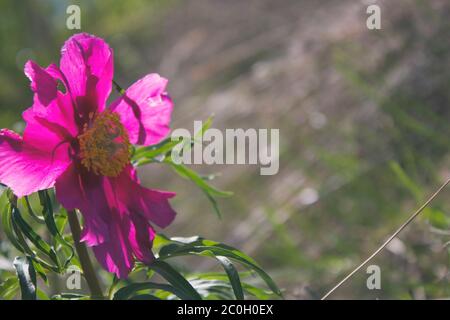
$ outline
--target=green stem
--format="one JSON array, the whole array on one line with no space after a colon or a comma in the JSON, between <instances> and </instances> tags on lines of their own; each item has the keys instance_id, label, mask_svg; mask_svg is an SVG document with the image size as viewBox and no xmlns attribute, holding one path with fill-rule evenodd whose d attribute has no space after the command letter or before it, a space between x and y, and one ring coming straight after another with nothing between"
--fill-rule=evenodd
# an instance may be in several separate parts
<instances>
[{"instance_id":1,"label":"green stem","mask_svg":"<svg viewBox=\"0 0 450 320\"><path fill-rule=\"evenodd\" d=\"M69 224L73 237L76 251L78 255L82 270L90 291L92 299L104 299L103 294L97 276L95 272L91 261L89 255L86 245L82 242L80 242L81 228L75 211L68 211L68 220Z\"/></svg>"}]
</instances>

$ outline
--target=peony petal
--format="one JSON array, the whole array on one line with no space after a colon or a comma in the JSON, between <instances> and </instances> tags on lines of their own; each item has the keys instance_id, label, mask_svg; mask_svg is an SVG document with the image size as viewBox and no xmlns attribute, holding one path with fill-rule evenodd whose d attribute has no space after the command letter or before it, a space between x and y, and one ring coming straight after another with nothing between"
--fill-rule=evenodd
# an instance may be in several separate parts
<instances>
[{"instance_id":1,"label":"peony petal","mask_svg":"<svg viewBox=\"0 0 450 320\"><path fill-rule=\"evenodd\" d=\"M173 105L171 100L165 92L168 81L157 74L149 74L129 87L123 95L110 106L111 110L117 112L120 116L122 124L124 125L128 132L131 143L143 145L151 145L159 142L166 137L170 130L169 126Z\"/></svg>"},{"instance_id":2,"label":"peony petal","mask_svg":"<svg viewBox=\"0 0 450 320\"><path fill-rule=\"evenodd\" d=\"M24 196L40 190L52 187L57 179L66 169L70 165L69 146L78 133L78 126L74 118L74 112L69 95L65 95L57 90L57 80L52 73L42 68L32 61L28 61L25 66L25 73L31 81L31 88L35 92L33 106L29 108L22 114L26 123L23 138L9 130L2 130L0 137L0 181L13 189L17 196Z\"/></svg>"},{"instance_id":3,"label":"peony petal","mask_svg":"<svg viewBox=\"0 0 450 320\"><path fill-rule=\"evenodd\" d=\"M59 202L68 210L78 209L82 212L84 219L84 225L81 240L86 242L90 246L97 245L106 241L109 237L109 228L108 224L110 219L110 207L108 203L108 198L104 189L105 177L94 175L89 173L79 164L73 163L59 178L55 184L56 190L56 196Z\"/></svg>"},{"instance_id":4,"label":"peony petal","mask_svg":"<svg viewBox=\"0 0 450 320\"><path fill-rule=\"evenodd\" d=\"M93 250L100 264L108 271L116 274L118 278L126 278L133 267L134 263L133 258L133 253L130 242L128 240L128 234L131 228L131 222L128 216L122 216L116 212L112 212L111 219L109 226L109 230L110 234L115 236L110 241L106 241L99 245L93 247Z\"/></svg>"},{"instance_id":5,"label":"peony petal","mask_svg":"<svg viewBox=\"0 0 450 320\"><path fill-rule=\"evenodd\" d=\"M174 197L176 193L150 189L141 186L137 179L134 168L132 166L128 166L116 180L116 191L121 199L127 203L128 209L132 212L140 213L144 217L162 228L166 227L174 220L176 213L169 204L169 199ZM129 191L133 189L133 193Z\"/></svg>"},{"instance_id":6,"label":"peony petal","mask_svg":"<svg viewBox=\"0 0 450 320\"><path fill-rule=\"evenodd\" d=\"M94 251L99 262L109 271L114 273L120 278L125 278L131 270L130 261L132 256L145 263L149 263L155 259L151 250L155 233L148 221L148 219L163 227L168 225L175 218L175 213L168 203L168 199L176 194L166 192L156 191L144 188L139 185L134 168L129 165L118 177L109 179L109 184L104 185L105 191L109 196L108 201L111 209L110 214L109 226L110 234L114 234L114 238L99 245L94 247Z\"/></svg>"},{"instance_id":7,"label":"peony petal","mask_svg":"<svg viewBox=\"0 0 450 320\"><path fill-rule=\"evenodd\" d=\"M56 65L51 65L46 69L42 68L31 60L25 64L25 73L31 82L31 88L35 92L33 105L22 114L27 126L24 133L24 140L31 144L35 143L38 148L43 148L51 149L62 140L67 141L76 136L79 130L76 120L71 98L69 94L64 94L57 90L57 81L59 80L65 83L63 76Z\"/></svg>"},{"instance_id":8,"label":"peony petal","mask_svg":"<svg viewBox=\"0 0 450 320\"><path fill-rule=\"evenodd\" d=\"M100 112L104 110L106 101L111 91L113 75L113 55L112 51L106 42L102 39L85 33L81 33L73 36L66 41L62 49L60 65L62 73L64 74L68 84L68 89L77 106L79 112L86 117L92 112Z\"/></svg>"},{"instance_id":9,"label":"peony petal","mask_svg":"<svg viewBox=\"0 0 450 320\"><path fill-rule=\"evenodd\" d=\"M124 215L113 209L111 212L111 219L109 225L109 230L110 234L115 236L110 241L106 241L98 245L93 247L94 252L98 260L103 267L110 272L114 273L120 278L126 278L133 267L133 255L139 260L145 263L149 263L155 259L151 250L153 240L155 236L154 231L146 220L141 216L137 214Z\"/></svg>"},{"instance_id":10,"label":"peony petal","mask_svg":"<svg viewBox=\"0 0 450 320\"><path fill-rule=\"evenodd\" d=\"M151 249L153 245L153 241L156 235L154 230L145 218L137 214L135 214L130 216L132 222L130 228L128 235L128 239L130 243L132 249L135 256L138 260L148 264L154 260L154 257Z\"/></svg>"},{"instance_id":11,"label":"peony petal","mask_svg":"<svg viewBox=\"0 0 450 320\"><path fill-rule=\"evenodd\" d=\"M79 132L79 127L75 118L70 100L70 96L58 92L55 100L51 102L49 106L43 109L42 106L35 104L24 112L22 116L26 124L24 132L24 140L29 144L43 150L52 151L59 145L65 142L69 143L75 139Z\"/></svg>"},{"instance_id":12,"label":"peony petal","mask_svg":"<svg viewBox=\"0 0 450 320\"><path fill-rule=\"evenodd\" d=\"M66 169L70 163L68 155L68 145L64 144L54 148L50 153L50 147L40 149L28 143L17 134L7 129L0 130L0 131L0 182L10 187L17 196L21 197L35 192L53 187L55 181Z\"/></svg>"},{"instance_id":13,"label":"peony petal","mask_svg":"<svg viewBox=\"0 0 450 320\"><path fill-rule=\"evenodd\" d=\"M133 266L133 256L145 263L150 263L154 258L151 249L155 233L148 220L152 221L161 226L166 226L174 219L175 213L168 203L168 199L175 194L151 190L141 187L135 179L135 171L130 165L118 177L112 178L100 176L90 173L80 165L72 164L62 176L56 181L56 197L67 210L79 209L84 216L83 241L92 246L97 258L104 268L122 278L126 277Z\"/></svg>"},{"instance_id":14,"label":"peony petal","mask_svg":"<svg viewBox=\"0 0 450 320\"><path fill-rule=\"evenodd\" d=\"M57 96L57 82L55 78L44 69L42 68L34 62L30 60L26 63L24 68L24 72L31 82L31 89L35 92L34 101L34 105L45 107L55 100Z\"/></svg>"}]
</instances>

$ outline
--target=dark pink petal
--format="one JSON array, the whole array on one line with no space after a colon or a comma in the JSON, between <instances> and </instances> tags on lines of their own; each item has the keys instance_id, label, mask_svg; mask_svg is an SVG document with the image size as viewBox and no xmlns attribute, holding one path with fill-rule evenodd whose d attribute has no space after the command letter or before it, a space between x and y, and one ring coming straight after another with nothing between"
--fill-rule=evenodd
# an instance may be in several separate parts
<instances>
[{"instance_id":1,"label":"dark pink petal","mask_svg":"<svg viewBox=\"0 0 450 320\"><path fill-rule=\"evenodd\" d=\"M175 193L171 192L162 191L149 189L141 187L133 195L134 202L130 205L138 212L141 212L146 218L160 227L164 228L171 224L175 217L176 213L172 208L167 200L175 196Z\"/></svg>"},{"instance_id":2,"label":"dark pink petal","mask_svg":"<svg viewBox=\"0 0 450 320\"><path fill-rule=\"evenodd\" d=\"M60 68L66 79L68 84L68 89L77 106L79 112L86 116L91 112L100 111L104 110L106 101L111 91L113 75L113 55L112 51L106 42L102 39L85 33L81 33L73 36L66 41L61 52Z\"/></svg>"},{"instance_id":3,"label":"dark pink petal","mask_svg":"<svg viewBox=\"0 0 450 320\"><path fill-rule=\"evenodd\" d=\"M94 252L98 260L103 267L110 272L115 273L120 278L126 278L134 265L133 255L137 259L145 263L150 263L154 258L151 250L153 241L155 234L148 222L144 218L137 214L121 214L117 211L113 210L109 227L110 234L114 234L114 238L99 245L93 247Z\"/></svg>"},{"instance_id":4,"label":"dark pink petal","mask_svg":"<svg viewBox=\"0 0 450 320\"><path fill-rule=\"evenodd\" d=\"M173 220L175 213L168 203L168 199L175 195L171 193L155 191L141 187L136 180L134 169L129 165L118 177L112 178L104 177L89 173L83 168L73 164L58 180L56 184L56 197L67 210L79 209L84 216L83 241L92 246L97 258L104 268L122 278L126 277L134 265L133 259L135 258L145 263L150 263L154 258L151 249L155 233L148 220L150 220L161 226L165 226Z\"/></svg>"},{"instance_id":5,"label":"dark pink petal","mask_svg":"<svg viewBox=\"0 0 450 320\"><path fill-rule=\"evenodd\" d=\"M30 60L25 64L24 71L26 75L31 81L31 88L35 93L34 100L34 104L40 106L46 107L47 106L56 99L57 93L57 82L53 76L34 62Z\"/></svg>"},{"instance_id":6,"label":"dark pink petal","mask_svg":"<svg viewBox=\"0 0 450 320\"><path fill-rule=\"evenodd\" d=\"M56 195L59 202L68 210L80 209L84 217L84 225L81 240L86 242L90 247L104 242L109 238L110 208L107 196L103 187L105 182L105 177L90 174L78 164L74 163L59 177L56 183Z\"/></svg>"},{"instance_id":7,"label":"dark pink petal","mask_svg":"<svg viewBox=\"0 0 450 320\"><path fill-rule=\"evenodd\" d=\"M52 76L55 80L59 80L63 83L67 90L67 82L64 75L62 73L60 69L56 64L52 63L45 69L48 74Z\"/></svg>"},{"instance_id":8,"label":"dark pink petal","mask_svg":"<svg viewBox=\"0 0 450 320\"><path fill-rule=\"evenodd\" d=\"M0 182L10 187L17 196L21 197L35 192L53 187L55 181L66 169L70 163L68 155L68 145L64 144L52 149L48 146L44 148L39 148L29 144L17 134L9 130L4 129L0 131Z\"/></svg>"},{"instance_id":9,"label":"dark pink petal","mask_svg":"<svg viewBox=\"0 0 450 320\"><path fill-rule=\"evenodd\" d=\"M120 115L121 121L127 130L130 138L130 142L134 144L147 145L156 144L166 137L170 130L169 126L173 105L171 100L165 91L168 81L157 74L150 74L136 82L127 89L124 95L123 95L111 105L111 110L116 112Z\"/></svg>"},{"instance_id":10,"label":"dark pink petal","mask_svg":"<svg viewBox=\"0 0 450 320\"><path fill-rule=\"evenodd\" d=\"M126 278L134 265L132 250L127 236L130 231L131 226L130 219L126 216L122 216L113 210L111 213L111 220L109 224L109 231L114 238L99 245L93 247L93 250L100 264L108 271L116 274L118 278Z\"/></svg>"},{"instance_id":11,"label":"dark pink petal","mask_svg":"<svg viewBox=\"0 0 450 320\"><path fill-rule=\"evenodd\" d=\"M71 143L78 133L78 126L75 121L73 107L69 96L57 91L57 79L49 69L43 69L32 61L28 61L25 66L25 73L31 81L31 88L35 92L33 105L22 114L26 125L22 139L19 135L3 129L0 136L0 181L12 188L17 196L24 196L40 190L52 187L57 179L69 165L71 160L69 152Z\"/></svg>"},{"instance_id":12,"label":"dark pink petal","mask_svg":"<svg viewBox=\"0 0 450 320\"><path fill-rule=\"evenodd\" d=\"M56 64L52 63L45 69L48 74L52 76L55 80L60 81L64 86L65 91L69 90L69 85L65 76L62 72L61 70ZM72 103L71 96L68 94L70 102ZM74 108L74 106L71 107Z\"/></svg>"},{"instance_id":13,"label":"dark pink petal","mask_svg":"<svg viewBox=\"0 0 450 320\"><path fill-rule=\"evenodd\" d=\"M36 103L25 111L22 116L26 124L24 132L24 139L28 144L33 145L40 149L50 151L54 150L57 146L63 143L70 143L79 134L79 128L75 118L69 95L57 91L57 97L46 108Z\"/></svg>"},{"instance_id":14,"label":"dark pink petal","mask_svg":"<svg viewBox=\"0 0 450 320\"><path fill-rule=\"evenodd\" d=\"M119 253L119 257L117 254L121 250L117 251L115 248L115 242L108 242L110 243L103 244L93 247L94 253L98 261L108 272L116 274L119 279L123 279L127 278L128 274L132 270L132 266L128 266L127 262L128 260L128 256L125 260Z\"/></svg>"},{"instance_id":15,"label":"dark pink petal","mask_svg":"<svg viewBox=\"0 0 450 320\"><path fill-rule=\"evenodd\" d=\"M116 178L117 182L117 192L120 196L127 204L130 211L139 213L152 222L162 228L166 227L174 220L176 213L169 204L169 199L174 197L176 193L145 188L141 186L137 179L134 168L130 166L124 170L120 176ZM133 193L129 191L133 189Z\"/></svg>"},{"instance_id":16,"label":"dark pink petal","mask_svg":"<svg viewBox=\"0 0 450 320\"><path fill-rule=\"evenodd\" d=\"M130 230L128 234L128 238L132 249L135 256L138 260L148 264L153 261L154 257L151 250L155 236L156 235L154 230L145 218L140 215L136 214L130 216L132 222Z\"/></svg>"},{"instance_id":17,"label":"dark pink petal","mask_svg":"<svg viewBox=\"0 0 450 320\"><path fill-rule=\"evenodd\" d=\"M106 241L100 245L94 247L94 251L98 260L108 271L113 272L120 278L126 278L132 267L129 262L132 256L145 263L149 263L155 259L151 250L155 233L148 220L162 227L166 226L175 218L175 213L168 203L168 199L174 196L174 193L157 191L144 188L137 182L136 172L132 166L128 166L118 177L109 179L110 184L104 187L109 197L108 201L111 208L111 217L109 225L110 233L115 233L114 241Z\"/></svg>"},{"instance_id":18,"label":"dark pink petal","mask_svg":"<svg viewBox=\"0 0 450 320\"><path fill-rule=\"evenodd\" d=\"M28 61L25 65L24 71L31 82L31 88L35 92L33 105L22 114L27 126L24 133L24 139L30 144L34 144L40 148L52 149L63 140L67 141L77 136L79 129L75 117L74 109L70 95L61 92L57 90L57 81L59 80L65 83L62 74L56 65L51 65L45 70L32 61Z\"/></svg>"}]
</instances>

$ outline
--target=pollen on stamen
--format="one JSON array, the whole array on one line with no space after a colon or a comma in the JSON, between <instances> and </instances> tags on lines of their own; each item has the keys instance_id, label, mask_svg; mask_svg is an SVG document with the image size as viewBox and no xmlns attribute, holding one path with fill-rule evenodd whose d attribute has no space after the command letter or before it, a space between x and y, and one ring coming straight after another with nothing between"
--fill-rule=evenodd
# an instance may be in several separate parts
<instances>
[{"instance_id":1,"label":"pollen on stamen","mask_svg":"<svg viewBox=\"0 0 450 320\"><path fill-rule=\"evenodd\" d=\"M81 162L89 171L93 171L96 174L111 177L117 177L123 169L130 161L130 150L131 146L128 135L126 130L120 121L119 115L109 111L105 111L96 116L90 127L86 125L83 132L78 138L80 149L80 154Z\"/></svg>"}]
</instances>

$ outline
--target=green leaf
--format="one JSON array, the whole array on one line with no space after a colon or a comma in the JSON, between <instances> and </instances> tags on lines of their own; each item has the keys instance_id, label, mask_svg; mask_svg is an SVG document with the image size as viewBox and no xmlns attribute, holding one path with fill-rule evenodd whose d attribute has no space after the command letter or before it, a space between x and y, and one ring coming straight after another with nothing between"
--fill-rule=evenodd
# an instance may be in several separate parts
<instances>
[{"instance_id":1,"label":"green leaf","mask_svg":"<svg viewBox=\"0 0 450 320\"><path fill-rule=\"evenodd\" d=\"M50 300L50 299L45 292L38 288L37 287L37 291L36 291L38 299L41 300Z\"/></svg>"},{"instance_id":2,"label":"green leaf","mask_svg":"<svg viewBox=\"0 0 450 320\"><path fill-rule=\"evenodd\" d=\"M203 137L205 133L212 125L213 120L214 116L212 115L205 121L199 131L195 132L194 133L194 137L189 140L191 140L189 144L182 146L184 152L190 150L192 146L196 143L200 143L199 140ZM183 141L188 142L183 139Z\"/></svg>"},{"instance_id":3,"label":"green leaf","mask_svg":"<svg viewBox=\"0 0 450 320\"><path fill-rule=\"evenodd\" d=\"M36 274L31 259L28 257L16 257L13 264L16 269L18 277L21 290L21 294L22 300L36 300Z\"/></svg>"},{"instance_id":4,"label":"green leaf","mask_svg":"<svg viewBox=\"0 0 450 320\"><path fill-rule=\"evenodd\" d=\"M43 191L39 191L39 197L43 208L42 212L44 219L46 225L50 233L54 238L54 240L69 250L69 255L67 256L63 265L64 269L68 267L70 264L75 252L74 249L70 243L64 239L59 230L54 218L53 207L50 197L46 189Z\"/></svg>"},{"instance_id":5,"label":"green leaf","mask_svg":"<svg viewBox=\"0 0 450 320\"><path fill-rule=\"evenodd\" d=\"M445 232L449 229L450 223L450 218L444 211L434 208L429 207L427 212L425 212L425 216L428 220L431 226L439 230L443 230Z\"/></svg>"},{"instance_id":6,"label":"green leaf","mask_svg":"<svg viewBox=\"0 0 450 320\"><path fill-rule=\"evenodd\" d=\"M200 188L205 194L212 204L215 211L218 216L221 217L221 213L220 212L216 201L213 197L229 197L233 195L233 192L223 191L217 189L210 185L197 173L184 165L174 163L170 157L164 158L164 162L170 165L174 170L178 174L182 177L186 179L190 180Z\"/></svg>"},{"instance_id":7,"label":"green leaf","mask_svg":"<svg viewBox=\"0 0 450 320\"><path fill-rule=\"evenodd\" d=\"M172 240L163 234L156 234L156 235L153 241L153 249L157 251L164 246L172 243L174 241ZM196 237L195 240L198 240L198 237Z\"/></svg>"},{"instance_id":8,"label":"green leaf","mask_svg":"<svg viewBox=\"0 0 450 320\"><path fill-rule=\"evenodd\" d=\"M234 299L231 285L225 280L211 279L194 278L189 280L195 289L206 299L213 299L230 300ZM221 279L227 279L227 275L221 275L224 277Z\"/></svg>"},{"instance_id":9,"label":"green leaf","mask_svg":"<svg viewBox=\"0 0 450 320\"><path fill-rule=\"evenodd\" d=\"M173 240L173 242L162 247L159 252L159 259L166 259L172 257L187 255L197 255L211 257L211 253L217 256L223 256L237 262L250 269L255 271L266 283L271 290L280 297L282 297L282 293L268 274L250 257L235 248L216 242L199 238L198 240L190 242L185 242L185 243Z\"/></svg>"},{"instance_id":10,"label":"green leaf","mask_svg":"<svg viewBox=\"0 0 450 320\"><path fill-rule=\"evenodd\" d=\"M17 293L19 286L18 278L16 277L10 277L0 284L0 297L6 300L12 299Z\"/></svg>"},{"instance_id":11,"label":"green leaf","mask_svg":"<svg viewBox=\"0 0 450 320\"><path fill-rule=\"evenodd\" d=\"M185 140L181 138L173 141L172 138L168 138L158 144L153 146L143 147L136 149L133 154L132 161L135 166L139 166L150 163L158 162L162 162L170 165L175 172L184 178L190 180L198 186L205 194L208 199L211 203L216 214L221 218L221 214L215 197L228 197L233 195L233 192L222 191L209 185L206 181L211 180L211 176L207 177L206 179L202 177L194 171L182 164L178 164L173 162L172 158L169 154L172 149ZM190 148L192 143L203 136L206 130L208 130L211 126L214 118L211 116L204 122L202 127L198 132L194 133L194 137L188 146L181 146L184 148ZM155 159L159 156L162 156L161 159Z\"/></svg>"},{"instance_id":12,"label":"green leaf","mask_svg":"<svg viewBox=\"0 0 450 320\"><path fill-rule=\"evenodd\" d=\"M214 210L214 211L219 218L221 218L222 215L221 214L219 207L215 198L209 194L205 192L206 197L207 197L211 204Z\"/></svg>"},{"instance_id":13,"label":"green leaf","mask_svg":"<svg viewBox=\"0 0 450 320\"><path fill-rule=\"evenodd\" d=\"M51 259L56 265L56 269L59 271L61 270L59 263L55 250L38 235L31 227L22 217L18 208L14 206L12 208L12 216L13 224L17 225L20 230L35 246L39 250Z\"/></svg>"},{"instance_id":14,"label":"green leaf","mask_svg":"<svg viewBox=\"0 0 450 320\"><path fill-rule=\"evenodd\" d=\"M143 294L141 295L137 295L130 298L130 300L163 300L153 295L147 294Z\"/></svg>"},{"instance_id":15,"label":"green leaf","mask_svg":"<svg viewBox=\"0 0 450 320\"><path fill-rule=\"evenodd\" d=\"M124 95L126 91L114 80L112 80L112 82L115 88L118 92L120 95Z\"/></svg>"},{"instance_id":16,"label":"green leaf","mask_svg":"<svg viewBox=\"0 0 450 320\"><path fill-rule=\"evenodd\" d=\"M143 283L133 283L122 288L117 291L114 295L114 300L124 300L129 299L135 294L140 291L152 289L155 290L162 290L173 294L177 296L181 299L185 299L185 295L184 292L178 289L171 285L167 284L163 284L152 282L147 282Z\"/></svg>"},{"instance_id":17,"label":"green leaf","mask_svg":"<svg viewBox=\"0 0 450 320\"><path fill-rule=\"evenodd\" d=\"M233 195L233 192L223 191L215 188L207 183L199 174L185 166L180 164L175 164L170 158L164 161L171 165L178 174L182 177L190 180L196 184L197 186L208 194L212 196L221 197L229 197Z\"/></svg>"},{"instance_id":18,"label":"green leaf","mask_svg":"<svg viewBox=\"0 0 450 320\"><path fill-rule=\"evenodd\" d=\"M243 283L243 288L246 293L255 297L260 300L267 300L272 299L274 298L274 294L271 292L267 290L265 290L261 288L256 287L247 283Z\"/></svg>"},{"instance_id":19,"label":"green leaf","mask_svg":"<svg viewBox=\"0 0 450 320\"><path fill-rule=\"evenodd\" d=\"M35 252L29 247L21 231L17 225L13 220L11 214L13 209L13 205L11 203L8 211L8 215L5 215L7 221L4 221L4 225L11 224L7 227L8 231L12 233L10 240L14 239L14 241L18 243L14 246L21 252L30 256L34 262L35 269L44 281L47 284L47 277L45 272L44 267L50 270L58 271L56 268L36 256Z\"/></svg>"},{"instance_id":20,"label":"green leaf","mask_svg":"<svg viewBox=\"0 0 450 320\"><path fill-rule=\"evenodd\" d=\"M164 155L169 155L167 154L180 143L184 141L184 139L180 138L176 140L172 138L168 138L155 145L151 146L141 147L135 150L133 154L133 161L136 166L140 166L146 164L154 162L154 158ZM204 123L202 127L198 132L194 133L194 141L191 141L191 143L203 136L205 131L211 127L213 120L213 116L210 116Z\"/></svg>"},{"instance_id":21,"label":"green leaf","mask_svg":"<svg viewBox=\"0 0 450 320\"><path fill-rule=\"evenodd\" d=\"M36 222L40 224L44 224L45 222L45 220L41 217L38 216L34 211L30 203L29 198L28 196L24 196L26 197L22 198L22 202L23 202L27 211L32 219Z\"/></svg>"},{"instance_id":22,"label":"green leaf","mask_svg":"<svg viewBox=\"0 0 450 320\"><path fill-rule=\"evenodd\" d=\"M220 296L221 299L234 299L230 294L232 291L228 276L226 274L214 272L210 272L208 273L203 273L194 275L189 277L189 281L198 292L204 297L209 296L213 297ZM243 289L246 294L254 297L260 300L274 299L277 296L271 291L256 287L241 280L241 282ZM243 279L252 276L252 272L240 272L240 278Z\"/></svg>"},{"instance_id":23,"label":"green leaf","mask_svg":"<svg viewBox=\"0 0 450 320\"><path fill-rule=\"evenodd\" d=\"M14 236L18 243L18 250L23 253L29 256L33 261L35 270L47 284L47 277L44 268L58 272L58 268L49 264L45 261L39 258L33 250L29 246L22 233L20 229L17 225L13 220L11 214L9 220L12 226ZM14 207L13 207L11 203L11 208L10 213Z\"/></svg>"},{"instance_id":24,"label":"green leaf","mask_svg":"<svg viewBox=\"0 0 450 320\"><path fill-rule=\"evenodd\" d=\"M231 284L234 293L237 300L244 300L244 295L239 275L238 271L236 269L232 263L229 259L223 256L215 256L215 257L221 264L226 272Z\"/></svg>"},{"instance_id":25,"label":"green leaf","mask_svg":"<svg viewBox=\"0 0 450 320\"><path fill-rule=\"evenodd\" d=\"M12 223L12 204L8 201L7 200L5 205L2 209L2 218L1 216L2 226L4 231L6 235L16 249L21 252L24 252L23 248L14 232L13 226ZM5 190L1 196L1 200L0 200L3 204L3 200L4 200L8 198L7 193Z\"/></svg>"},{"instance_id":26,"label":"green leaf","mask_svg":"<svg viewBox=\"0 0 450 320\"><path fill-rule=\"evenodd\" d=\"M158 144L151 146L137 148L133 156L133 160L135 161L135 165L139 166L140 164L139 160L146 160L154 158L158 156L164 155L169 152L182 141L182 139L174 140L167 138ZM139 159L143 157L145 159Z\"/></svg>"},{"instance_id":27,"label":"green leaf","mask_svg":"<svg viewBox=\"0 0 450 320\"><path fill-rule=\"evenodd\" d=\"M114 274L112 278L112 281L110 286L108 290L108 299L111 300L114 294L116 288L120 281L118 277Z\"/></svg>"},{"instance_id":28,"label":"green leaf","mask_svg":"<svg viewBox=\"0 0 450 320\"><path fill-rule=\"evenodd\" d=\"M89 300L90 298L90 296L81 294L67 293L61 293L63 294L59 294L52 296L51 300Z\"/></svg>"},{"instance_id":29,"label":"green leaf","mask_svg":"<svg viewBox=\"0 0 450 320\"><path fill-rule=\"evenodd\" d=\"M0 209L2 209L9 203L7 193L8 189L0 184Z\"/></svg>"},{"instance_id":30,"label":"green leaf","mask_svg":"<svg viewBox=\"0 0 450 320\"><path fill-rule=\"evenodd\" d=\"M201 300L202 298L198 293L192 286L182 275L166 262L158 260L156 260L148 266L168 281L171 285L179 290L183 297L179 297L184 300Z\"/></svg>"},{"instance_id":31,"label":"green leaf","mask_svg":"<svg viewBox=\"0 0 450 320\"><path fill-rule=\"evenodd\" d=\"M53 214L53 206L51 202L51 200L46 190L38 192L41 205L43 207L42 212L43 217L48 229L53 237L60 237L60 235L54 219Z\"/></svg>"},{"instance_id":32,"label":"green leaf","mask_svg":"<svg viewBox=\"0 0 450 320\"><path fill-rule=\"evenodd\" d=\"M67 211L63 208L60 208L59 215L58 213L55 217L55 222L57 226L58 231L62 236L63 234L68 221Z\"/></svg>"},{"instance_id":33,"label":"green leaf","mask_svg":"<svg viewBox=\"0 0 450 320\"><path fill-rule=\"evenodd\" d=\"M400 165L400 164L394 161L390 161L389 164L390 168L396 176L398 180L405 188L411 192L411 193L415 198L417 202L422 202L423 200L423 196L422 191L418 185L413 181L403 169Z\"/></svg>"},{"instance_id":34,"label":"green leaf","mask_svg":"<svg viewBox=\"0 0 450 320\"><path fill-rule=\"evenodd\" d=\"M47 284L48 286L48 279L46 273L46 271L43 266L45 265L45 261L43 264L42 262L39 258L35 257L36 258L32 258L34 267L39 276L42 278L46 285ZM50 270L52 270L51 268Z\"/></svg>"},{"instance_id":35,"label":"green leaf","mask_svg":"<svg viewBox=\"0 0 450 320\"><path fill-rule=\"evenodd\" d=\"M205 132L211 127L214 119L214 115L212 115L203 123L202 127L199 132L194 133L194 140L200 139L200 138L204 136Z\"/></svg>"}]
</instances>

